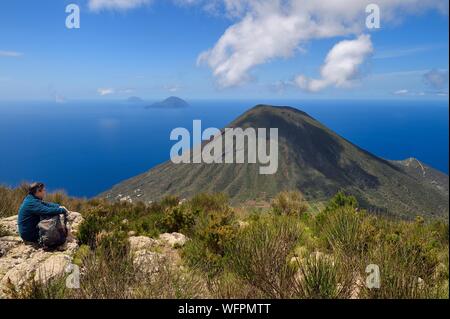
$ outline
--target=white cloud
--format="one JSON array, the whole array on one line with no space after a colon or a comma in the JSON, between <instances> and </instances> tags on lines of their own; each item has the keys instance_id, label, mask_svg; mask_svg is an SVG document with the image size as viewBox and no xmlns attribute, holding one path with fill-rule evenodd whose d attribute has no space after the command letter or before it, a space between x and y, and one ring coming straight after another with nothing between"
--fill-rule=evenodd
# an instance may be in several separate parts
<instances>
[{"instance_id":1,"label":"white cloud","mask_svg":"<svg viewBox=\"0 0 450 319\"><path fill-rule=\"evenodd\" d=\"M123 94L129 94L134 93L135 90L131 88L124 88L126 89L122 89L118 91L118 93Z\"/></svg>"},{"instance_id":2,"label":"white cloud","mask_svg":"<svg viewBox=\"0 0 450 319\"><path fill-rule=\"evenodd\" d=\"M113 94L124 95L130 94L135 92L135 89L133 88L114 88L108 87L110 88L99 88L97 89L97 93L102 96L113 95Z\"/></svg>"},{"instance_id":3,"label":"white cloud","mask_svg":"<svg viewBox=\"0 0 450 319\"><path fill-rule=\"evenodd\" d=\"M0 57L19 57L23 56L23 53L14 51L4 51L0 50Z\"/></svg>"},{"instance_id":4,"label":"white cloud","mask_svg":"<svg viewBox=\"0 0 450 319\"><path fill-rule=\"evenodd\" d=\"M111 88L99 88L98 90L97 88L97 93L102 96L105 96L110 95L115 93L115 89Z\"/></svg>"},{"instance_id":5,"label":"white cloud","mask_svg":"<svg viewBox=\"0 0 450 319\"><path fill-rule=\"evenodd\" d=\"M292 56L298 44L302 31L298 32L302 26L299 18L294 16L288 17L281 15L272 15L261 21L252 16L247 16L240 23L229 28L216 44L214 48L201 54L198 59L198 64L205 63L213 70L213 74L217 77L221 86L226 87L241 84L249 79L248 71L256 65L266 63L272 58L283 57L287 58Z\"/></svg>"},{"instance_id":6,"label":"white cloud","mask_svg":"<svg viewBox=\"0 0 450 319\"><path fill-rule=\"evenodd\" d=\"M443 92L437 91L439 92L434 91L430 92L418 91L413 91L406 89L402 89L398 90L391 93L398 96L412 97L416 97L433 96L433 95L438 96L447 96L448 94L447 92Z\"/></svg>"},{"instance_id":7,"label":"white cloud","mask_svg":"<svg viewBox=\"0 0 450 319\"><path fill-rule=\"evenodd\" d=\"M373 0L342 0L338 1L322 0L221 0L215 0L214 3L222 6L228 16L234 17L237 21L234 25L230 26L212 48L200 54L197 63L206 65L211 68L214 75L222 87L227 87L242 84L250 79L249 73L254 67L278 58L288 58L294 55L301 46L314 39L362 34L365 28L365 8ZM448 0L377 0L384 23L391 21L397 22L407 14L424 12L427 8L437 9L446 13L448 9ZM195 1L203 4L208 1Z\"/></svg>"},{"instance_id":8,"label":"white cloud","mask_svg":"<svg viewBox=\"0 0 450 319\"><path fill-rule=\"evenodd\" d=\"M398 95L405 95L409 94L409 90L405 89L402 89L398 90L394 92L393 93L393 94Z\"/></svg>"},{"instance_id":9,"label":"white cloud","mask_svg":"<svg viewBox=\"0 0 450 319\"><path fill-rule=\"evenodd\" d=\"M179 85L175 85L177 84L173 85L165 85L164 84L163 89L168 91L169 92L173 93L177 92L181 89L183 88Z\"/></svg>"},{"instance_id":10,"label":"white cloud","mask_svg":"<svg viewBox=\"0 0 450 319\"><path fill-rule=\"evenodd\" d=\"M91 11L112 10L127 10L137 8L149 4L153 1L149 0L89 0L88 6Z\"/></svg>"},{"instance_id":11,"label":"white cloud","mask_svg":"<svg viewBox=\"0 0 450 319\"><path fill-rule=\"evenodd\" d=\"M375 54L373 58L376 59L389 59L403 57L416 54L425 52L440 48L441 47L436 45L434 46L428 45L430 46L425 46L409 48L403 48L393 49L389 50L379 51Z\"/></svg>"},{"instance_id":12,"label":"white cloud","mask_svg":"<svg viewBox=\"0 0 450 319\"><path fill-rule=\"evenodd\" d=\"M295 80L295 83L302 89L309 91L316 92L333 85L337 87L348 87L350 83L357 75L359 67L364 61L367 56L373 52L372 42L369 35L360 35L356 40L345 40L338 43L331 49L326 58L325 63L321 68L321 79L310 79L300 74Z\"/></svg>"}]
</instances>

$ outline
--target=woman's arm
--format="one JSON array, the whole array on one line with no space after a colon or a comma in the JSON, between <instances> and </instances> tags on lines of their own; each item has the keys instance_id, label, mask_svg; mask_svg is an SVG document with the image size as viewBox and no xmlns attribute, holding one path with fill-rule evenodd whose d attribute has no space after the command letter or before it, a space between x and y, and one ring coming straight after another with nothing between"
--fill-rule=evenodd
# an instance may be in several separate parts
<instances>
[{"instance_id":1,"label":"woman's arm","mask_svg":"<svg viewBox=\"0 0 450 319\"><path fill-rule=\"evenodd\" d=\"M62 206L56 203L47 202L41 201L42 204L47 206L50 207L59 207Z\"/></svg>"},{"instance_id":2,"label":"woman's arm","mask_svg":"<svg viewBox=\"0 0 450 319\"><path fill-rule=\"evenodd\" d=\"M45 215L57 215L66 213L66 209L61 207L60 206L56 204L52 205L47 205L50 203L46 203L39 200L34 200L31 206L31 210L34 214Z\"/></svg>"}]
</instances>

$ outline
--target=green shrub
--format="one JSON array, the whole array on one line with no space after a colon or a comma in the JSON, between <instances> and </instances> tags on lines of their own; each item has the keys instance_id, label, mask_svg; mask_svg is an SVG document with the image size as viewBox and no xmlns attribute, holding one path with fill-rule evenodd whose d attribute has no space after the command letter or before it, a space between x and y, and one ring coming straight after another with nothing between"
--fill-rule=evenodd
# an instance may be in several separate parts
<instances>
[{"instance_id":1,"label":"green shrub","mask_svg":"<svg viewBox=\"0 0 450 319\"><path fill-rule=\"evenodd\" d=\"M113 259L117 256L128 256L130 252L129 247L128 237L126 233L121 231L115 231L113 232L101 232L97 237L96 247L97 247L96 251L98 254L102 254L109 258Z\"/></svg>"},{"instance_id":2,"label":"green shrub","mask_svg":"<svg viewBox=\"0 0 450 319\"><path fill-rule=\"evenodd\" d=\"M363 231L363 214L350 206L347 206L338 208L333 211L328 212L323 221L322 228L322 232L327 244L328 248L330 248L334 251L342 251L346 256L361 255L367 247L366 246L365 237Z\"/></svg>"},{"instance_id":3,"label":"green shrub","mask_svg":"<svg viewBox=\"0 0 450 319\"><path fill-rule=\"evenodd\" d=\"M288 191L279 193L272 201L271 206L274 213L279 215L298 216L302 216L308 209L308 205L304 199L302 194L297 191L286 192Z\"/></svg>"},{"instance_id":4,"label":"green shrub","mask_svg":"<svg viewBox=\"0 0 450 319\"><path fill-rule=\"evenodd\" d=\"M399 242L395 244L385 243L370 253L370 263L378 265L380 269L381 282L380 289L363 289L362 296L369 298L396 299L402 299L433 298L435 290L437 284L436 279L433 275L438 262L435 256L415 243Z\"/></svg>"},{"instance_id":5,"label":"green shrub","mask_svg":"<svg viewBox=\"0 0 450 319\"><path fill-rule=\"evenodd\" d=\"M210 296L206 288L205 281L201 274L197 273L196 271L177 268L172 266L169 261L161 260L158 265L158 271L155 275L142 274L138 274L136 282L133 288L132 298L145 299L183 299L206 298Z\"/></svg>"},{"instance_id":6,"label":"green shrub","mask_svg":"<svg viewBox=\"0 0 450 319\"><path fill-rule=\"evenodd\" d=\"M159 205L160 205L162 210L175 207L179 205L180 201L179 197L175 196L166 196L160 201Z\"/></svg>"},{"instance_id":7,"label":"green shrub","mask_svg":"<svg viewBox=\"0 0 450 319\"><path fill-rule=\"evenodd\" d=\"M184 245L182 252L182 256L183 258L191 269L200 269L206 276L210 278L216 276L222 271L224 267L224 263L223 256L214 253L209 250L206 243L196 238L193 238Z\"/></svg>"},{"instance_id":8,"label":"green shrub","mask_svg":"<svg viewBox=\"0 0 450 319\"><path fill-rule=\"evenodd\" d=\"M83 211L84 220L79 229L78 238L81 244L85 244L93 248L95 247L96 237L101 231L110 232L115 232L117 231L126 233L133 232L135 235L156 236L161 232L157 225L160 220L164 215L159 204L154 204L147 206L141 203L134 204L133 203L105 203L101 205L87 208Z\"/></svg>"},{"instance_id":9,"label":"green shrub","mask_svg":"<svg viewBox=\"0 0 450 319\"><path fill-rule=\"evenodd\" d=\"M73 257L73 263L79 266L81 266L83 263L84 259L88 257L91 251L90 247L87 245L81 245L75 253Z\"/></svg>"},{"instance_id":10,"label":"green shrub","mask_svg":"<svg viewBox=\"0 0 450 319\"><path fill-rule=\"evenodd\" d=\"M126 236L121 233L112 233L103 236L95 250L84 251L82 259L82 274L80 280L81 288L70 291L70 298L95 299L170 298L194 298L207 297L202 279L197 273L189 270L184 270L170 264L168 260L162 258L155 260L155 272L149 273L133 265L133 256L130 254Z\"/></svg>"},{"instance_id":11,"label":"green shrub","mask_svg":"<svg viewBox=\"0 0 450 319\"><path fill-rule=\"evenodd\" d=\"M105 227L105 220L101 216L93 212L92 212L84 217L84 219L79 228L77 237L80 244L83 245L89 245L92 249L96 247L97 240L97 236Z\"/></svg>"},{"instance_id":12,"label":"green shrub","mask_svg":"<svg viewBox=\"0 0 450 319\"><path fill-rule=\"evenodd\" d=\"M437 240L441 243L445 245L449 245L449 224L440 220L432 223L430 226L431 231L435 234Z\"/></svg>"},{"instance_id":13,"label":"green shrub","mask_svg":"<svg viewBox=\"0 0 450 319\"><path fill-rule=\"evenodd\" d=\"M352 287L353 273L348 268L342 267L342 263L335 257L316 253L314 253L298 262L298 271L294 286L295 292L295 296L300 298L315 299L326 299L347 298L351 296Z\"/></svg>"},{"instance_id":14,"label":"green shrub","mask_svg":"<svg viewBox=\"0 0 450 319\"><path fill-rule=\"evenodd\" d=\"M196 221L194 229L194 236L202 241L204 241L209 250L213 253L220 255L224 255L224 246L228 241L233 240L237 227L233 210L227 208L223 210L210 213L204 213L200 214Z\"/></svg>"},{"instance_id":15,"label":"green shrub","mask_svg":"<svg viewBox=\"0 0 450 319\"><path fill-rule=\"evenodd\" d=\"M194 224L195 220L195 216L189 209L186 205L179 205L181 206L172 207L167 209L163 217L157 222L156 226L164 232L175 232L186 231L190 229Z\"/></svg>"},{"instance_id":16,"label":"green shrub","mask_svg":"<svg viewBox=\"0 0 450 319\"><path fill-rule=\"evenodd\" d=\"M101 249L92 250L82 258L82 274L80 280L80 289L75 289L70 293L73 293L73 298L94 299L115 299L132 298L132 292L131 288L135 285L136 280L135 276L136 274L132 262L130 254L120 249L113 248L110 252L107 249L107 245L112 243L107 239L103 244Z\"/></svg>"},{"instance_id":17,"label":"green shrub","mask_svg":"<svg viewBox=\"0 0 450 319\"><path fill-rule=\"evenodd\" d=\"M200 193L192 198L189 203L193 211L204 212L208 213L211 212L220 211L228 209L229 201L228 196L222 193L214 194L204 193Z\"/></svg>"},{"instance_id":18,"label":"green shrub","mask_svg":"<svg viewBox=\"0 0 450 319\"><path fill-rule=\"evenodd\" d=\"M28 299L26 300L35 299L62 299L67 297L69 289L66 288L66 279L65 275L61 275L44 282L34 279L34 277L27 282L26 282L24 286L19 289L12 284L11 281L8 281L4 290L4 292L8 298L13 299Z\"/></svg>"},{"instance_id":19,"label":"green shrub","mask_svg":"<svg viewBox=\"0 0 450 319\"><path fill-rule=\"evenodd\" d=\"M238 275L248 284L256 288L264 297L273 298L286 298L291 297L295 270L288 263L288 258L295 247L298 243L301 236L301 232L297 224L286 218L278 218L263 220L252 224L241 230L236 239L227 245L226 255L228 259L228 263L229 269Z\"/></svg>"},{"instance_id":20,"label":"green shrub","mask_svg":"<svg viewBox=\"0 0 450 319\"><path fill-rule=\"evenodd\" d=\"M225 271L215 278L212 279L209 284L209 288L212 292L213 298L224 299L259 299L264 296L260 294L254 288L235 274L229 271Z\"/></svg>"},{"instance_id":21,"label":"green shrub","mask_svg":"<svg viewBox=\"0 0 450 319\"><path fill-rule=\"evenodd\" d=\"M356 208L358 207L358 203L355 197L350 195L346 195L343 191L340 191L328 202L325 208L325 213L336 210L336 209L344 207L349 207Z\"/></svg>"},{"instance_id":22,"label":"green shrub","mask_svg":"<svg viewBox=\"0 0 450 319\"><path fill-rule=\"evenodd\" d=\"M183 255L190 265L201 269L211 275L215 275L223 269L224 248L227 243L234 240L238 227L236 223L233 210L228 207L221 210L212 212L201 212L197 217L194 225L190 234L192 240L187 243L183 251Z\"/></svg>"}]
</instances>

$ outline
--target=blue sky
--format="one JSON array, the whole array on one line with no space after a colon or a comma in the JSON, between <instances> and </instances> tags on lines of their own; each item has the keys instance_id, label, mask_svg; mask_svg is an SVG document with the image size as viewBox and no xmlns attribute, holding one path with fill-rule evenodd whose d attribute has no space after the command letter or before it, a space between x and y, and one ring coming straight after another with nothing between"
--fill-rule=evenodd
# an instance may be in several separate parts
<instances>
[{"instance_id":1,"label":"blue sky","mask_svg":"<svg viewBox=\"0 0 450 319\"><path fill-rule=\"evenodd\" d=\"M448 1L427 0L423 1L380 0L381 14L381 29L368 30L364 24L366 0L342 0L343 7L325 8L316 4L324 1L290 0L230 0L228 5L218 0L105 0L65 1L43 0L38 1L16 0L4 0L0 5L0 100L55 100L59 101L83 99L124 99L130 96L138 96L147 99L159 99L173 94L187 99L266 98L345 98L448 99ZM81 10L81 29L67 29L65 7L72 2L78 4Z\"/></svg>"}]
</instances>

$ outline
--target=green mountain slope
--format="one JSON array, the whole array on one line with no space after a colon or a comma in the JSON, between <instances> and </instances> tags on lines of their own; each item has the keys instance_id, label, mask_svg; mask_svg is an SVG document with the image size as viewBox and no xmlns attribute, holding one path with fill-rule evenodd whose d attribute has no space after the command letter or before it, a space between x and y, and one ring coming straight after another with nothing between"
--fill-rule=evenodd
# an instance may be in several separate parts
<instances>
[{"instance_id":1,"label":"green mountain slope","mask_svg":"<svg viewBox=\"0 0 450 319\"><path fill-rule=\"evenodd\" d=\"M186 198L200 192L226 192L234 203L256 200L268 201L282 190L299 189L309 201L320 201L327 200L339 190L343 190L356 196L362 205L374 212L408 218L412 218L418 215L439 217L448 219L448 176L417 161L408 165L408 161L388 161L378 157L356 146L338 135L305 113L293 108L260 105L250 109L226 127L279 128L279 165L277 173L273 175L259 175L259 164L174 164L169 161L158 166L145 173L120 183L101 195L112 200L121 199L149 201L157 200L167 195L176 195ZM427 172L424 177L422 168ZM419 170L413 165L419 165Z\"/></svg>"}]
</instances>

